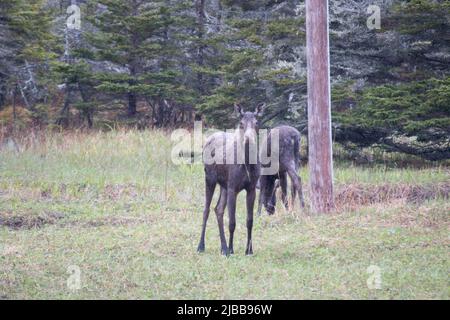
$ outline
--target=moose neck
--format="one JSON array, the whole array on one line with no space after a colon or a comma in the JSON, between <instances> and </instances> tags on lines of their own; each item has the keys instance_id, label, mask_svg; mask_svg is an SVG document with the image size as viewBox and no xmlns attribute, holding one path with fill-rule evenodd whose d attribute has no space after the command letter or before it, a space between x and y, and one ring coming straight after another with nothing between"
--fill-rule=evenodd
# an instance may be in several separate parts
<instances>
[{"instance_id":1,"label":"moose neck","mask_svg":"<svg viewBox=\"0 0 450 320\"><path fill-rule=\"evenodd\" d=\"M257 166L259 162L259 159L257 149L257 144L252 142L247 141L240 143L240 148L238 156L239 162L237 163L242 164L243 164L250 168Z\"/></svg>"},{"instance_id":2,"label":"moose neck","mask_svg":"<svg viewBox=\"0 0 450 320\"><path fill-rule=\"evenodd\" d=\"M244 164L249 170L253 167L257 166L259 164L259 160L257 144L257 139L253 138L246 138L244 132L238 128L237 128L235 132L235 163L240 165Z\"/></svg>"}]
</instances>

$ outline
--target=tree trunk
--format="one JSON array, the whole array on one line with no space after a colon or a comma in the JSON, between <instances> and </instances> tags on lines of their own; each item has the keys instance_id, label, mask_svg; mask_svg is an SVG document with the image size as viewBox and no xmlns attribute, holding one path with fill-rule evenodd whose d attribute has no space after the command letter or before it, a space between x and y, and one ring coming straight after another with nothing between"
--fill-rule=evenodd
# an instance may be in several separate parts
<instances>
[{"instance_id":1,"label":"tree trunk","mask_svg":"<svg viewBox=\"0 0 450 320\"><path fill-rule=\"evenodd\" d=\"M332 154L331 121L330 80L329 51L328 10L328 0L306 0L307 59L308 81L308 125L309 155L310 189L311 208L313 213L329 212L334 207L333 198L333 173Z\"/></svg>"},{"instance_id":2,"label":"tree trunk","mask_svg":"<svg viewBox=\"0 0 450 320\"><path fill-rule=\"evenodd\" d=\"M197 0L196 4L197 18L198 29L197 31L199 44L198 46L197 59L197 63L199 67L204 67L204 54L205 46L203 42L205 35L205 21L206 17L205 10L205 0ZM203 95L205 91L204 81L202 72L198 72L197 74L198 88L199 92Z\"/></svg>"},{"instance_id":3,"label":"tree trunk","mask_svg":"<svg viewBox=\"0 0 450 320\"><path fill-rule=\"evenodd\" d=\"M19 90L21 94L23 101L26 106L26 107L28 110L32 110L33 112L33 108L30 104L22 87L20 83L21 82L16 83L18 84Z\"/></svg>"},{"instance_id":4,"label":"tree trunk","mask_svg":"<svg viewBox=\"0 0 450 320\"><path fill-rule=\"evenodd\" d=\"M13 112L13 134L17 133L16 132L17 113L16 106L16 93L17 89L15 86L12 93Z\"/></svg>"},{"instance_id":5,"label":"tree trunk","mask_svg":"<svg viewBox=\"0 0 450 320\"><path fill-rule=\"evenodd\" d=\"M136 95L135 93L130 91L128 94L128 116L132 117L132 116L136 115L137 107L137 100Z\"/></svg>"},{"instance_id":6,"label":"tree trunk","mask_svg":"<svg viewBox=\"0 0 450 320\"><path fill-rule=\"evenodd\" d=\"M137 107L137 98L133 88L131 88L128 92L128 107L127 116L132 117L136 115ZM137 69L135 65L135 60L132 56L131 58L130 65L130 74L131 80L128 81L129 86L131 87L135 86L136 82L136 71Z\"/></svg>"},{"instance_id":7,"label":"tree trunk","mask_svg":"<svg viewBox=\"0 0 450 320\"><path fill-rule=\"evenodd\" d=\"M215 23L214 28L217 33L221 32L222 26L222 7L221 0L214 0L211 2L211 6L213 11L215 15Z\"/></svg>"},{"instance_id":8,"label":"tree trunk","mask_svg":"<svg viewBox=\"0 0 450 320\"><path fill-rule=\"evenodd\" d=\"M131 117L135 116L137 111L137 97L135 92L133 92L134 88L131 88L128 93L128 109L127 114L130 118ZM136 76L137 72L136 71L137 69L135 65L135 58L131 57L130 66L129 71L130 69L130 74L131 80L128 81L129 86L131 87L135 86L136 82Z\"/></svg>"},{"instance_id":9,"label":"tree trunk","mask_svg":"<svg viewBox=\"0 0 450 320\"><path fill-rule=\"evenodd\" d=\"M69 124L70 108L70 104L73 90L72 85L68 84L66 87L66 94L64 104L60 112L59 118L57 119L56 123L65 127L67 127Z\"/></svg>"},{"instance_id":10,"label":"tree trunk","mask_svg":"<svg viewBox=\"0 0 450 320\"><path fill-rule=\"evenodd\" d=\"M4 75L0 69L0 109L1 111L4 105L5 105L6 99L7 86L6 83L7 78Z\"/></svg>"},{"instance_id":11,"label":"tree trunk","mask_svg":"<svg viewBox=\"0 0 450 320\"><path fill-rule=\"evenodd\" d=\"M84 116L88 124L88 128L92 128L93 124L93 118L92 120L93 112L92 106L90 106L88 107L83 108ZM88 104L89 99L90 100L87 95L85 90L82 85L78 82L78 87L82 100L84 104Z\"/></svg>"}]
</instances>

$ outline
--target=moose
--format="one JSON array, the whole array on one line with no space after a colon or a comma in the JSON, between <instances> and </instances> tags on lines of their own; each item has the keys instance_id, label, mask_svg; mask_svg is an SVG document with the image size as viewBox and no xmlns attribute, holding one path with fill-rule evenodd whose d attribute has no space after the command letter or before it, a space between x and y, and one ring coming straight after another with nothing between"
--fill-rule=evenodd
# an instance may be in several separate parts
<instances>
[{"instance_id":1,"label":"moose","mask_svg":"<svg viewBox=\"0 0 450 320\"><path fill-rule=\"evenodd\" d=\"M236 223L236 204L237 196L242 190L246 189L247 225L247 242L245 254L249 255L253 254L252 243L253 213L256 196L256 187L260 174L260 164L257 150L258 122L265 105L260 103L253 112L245 112L240 104L235 104L235 112L238 116L239 121L234 133L218 132L208 138L203 149L203 153L205 177L205 205L203 213L203 221L200 240L197 251L202 253L205 249L205 235L207 222L209 215L210 207L216 186L220 185L220 195L215 210L218 223L221 248L221 253L227 256L234 253L233 240ZM227 247L224 229L223 216L226 207L228 207L229 221L229 243Z\"/></svg>"},{"instance_id":2,"label":"moose","mask_svg":"<svg viewBox=\"0 0 450 320\"><path fill-rule=\"evenodd\" d=\"M286 209L288 209L287 190L287 175L291 180L292 205L295 203L295 198L298 193L301 207L304 207L304 202L301 179L297 173L300 166L300 155L299 151L300 145L300 134L298 130L290 126L283 125L271 129L268 135L265 143L262 143L261 153L260 157L272 152L277 152L278 170L275 174L264 174L264 168L271 164L262 164L262 174L259 181L260 193L258 205L258 215L261 215L262 204L270 216L275 212L276 198L276 188L281 185L282 195L282 201ZM273 143L278 143L278 147L275 151L273 147Z\"/></svg>"}]
</instances>

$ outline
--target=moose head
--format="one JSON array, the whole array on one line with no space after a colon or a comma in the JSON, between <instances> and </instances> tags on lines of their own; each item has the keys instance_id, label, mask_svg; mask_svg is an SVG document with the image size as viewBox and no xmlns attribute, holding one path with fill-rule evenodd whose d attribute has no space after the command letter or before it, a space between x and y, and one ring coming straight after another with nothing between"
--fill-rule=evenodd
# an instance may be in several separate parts
<instances>
[{"instance_id":1,"label":"moose head","mask_svg":"<svg viewBox=\"0 0 450 320\"><path fill-rule=\"evenodd\" d=\"M254 112L244 111L243 107L235 102L234 108L235 106L235 113L239 116L239 121L237 129L239 131L239 135L244 143L245 144L256 144L258 132L258 120L262 115L265 107L265 103L258 104Z\"/></svg>"}]
</instances>

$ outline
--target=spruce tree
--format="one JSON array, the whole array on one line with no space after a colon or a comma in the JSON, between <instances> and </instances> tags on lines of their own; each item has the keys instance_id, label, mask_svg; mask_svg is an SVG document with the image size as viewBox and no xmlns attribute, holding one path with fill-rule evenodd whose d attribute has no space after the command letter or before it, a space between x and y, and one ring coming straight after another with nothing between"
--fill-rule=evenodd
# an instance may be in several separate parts
<instances>
[{"instance_id":1,"label":"spruce tree","mask_svg":"<svg viewBox=\"0 0 450 320\"><path fill-rule=\"evenodd\" d=\"M0 2L0 88L0 107L4 103L6 91L12 90L13 94L20 93L24 105L30 109L34 110L35 105L45 93L43 89L46 82L44 76L48 71L48 63L54 56L53 52L54 46L54 38L50 32L52 17L52 12L45 7L45 0L12 0Z\"/></svg>"},{"instance_id":2,"label":"spruce tree","mask_svg":"<svg viewBox=\"0 0 450 320\"><path fill-rule=\"evenodd\" d=\"M100 82L98 89L109 93L116 94L126 98L128 105L127 112L128 116L134 116L137 111L138 96L151 97L166 97L165 95L170 93L170 83L176 80L176 71L173 65L176 50L170 42L169 29L174 27L175 21L171 14L170 1L155 1L133 0L126 1L116 0L98 0L93 3L96 12L91 21L97 31L89 35L90 42L95 48L95 54L98 60L108 62L110 71L97 75Z\"/></svg>"}]
</instances>

